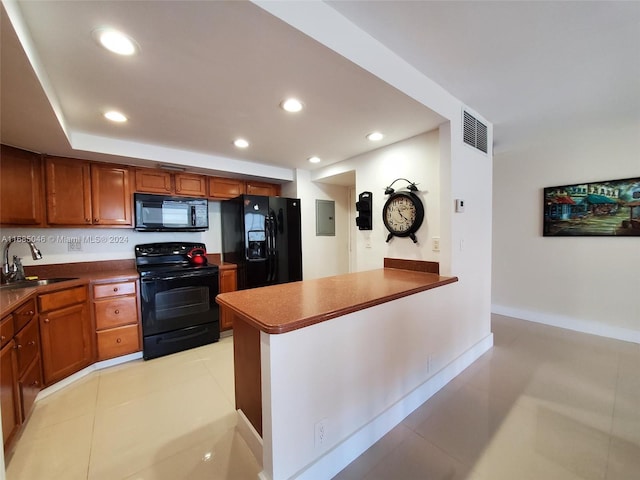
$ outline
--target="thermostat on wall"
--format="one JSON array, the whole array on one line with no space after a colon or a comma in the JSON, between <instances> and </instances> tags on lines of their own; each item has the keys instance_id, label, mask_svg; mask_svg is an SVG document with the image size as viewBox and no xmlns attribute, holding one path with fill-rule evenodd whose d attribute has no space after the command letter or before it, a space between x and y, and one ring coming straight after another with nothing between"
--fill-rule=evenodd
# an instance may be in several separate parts
<instances>
[{"instance_id":1,"label":"thermostat on wall","mask_svg":"<svg viewBox=\"0 0 640 480\"><path fill-rule=\"evenodd\" d=\"M460 199L456 199L455 202L455 211L458 213L463 213L464 211L464 200Z\"/></svg>"}]
</instances>

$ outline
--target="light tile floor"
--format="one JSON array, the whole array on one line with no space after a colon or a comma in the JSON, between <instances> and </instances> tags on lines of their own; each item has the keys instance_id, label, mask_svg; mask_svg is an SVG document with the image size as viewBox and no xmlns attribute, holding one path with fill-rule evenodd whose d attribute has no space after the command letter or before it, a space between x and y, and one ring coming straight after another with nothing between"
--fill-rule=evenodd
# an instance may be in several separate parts
<instances>
[{"instance_id":1,"label":"light tile floor","mask_svg":"<svg viewBox=\"0 0 640 480\"><path fill-rule=\"evenodd\" d=\"M8 461L6 472L7 480L56 480L91 479L99 480L256 479L261 468L236 430L236 414L234 406L233 355L232 337L226 337L217 343L149 361L138 360L93 373L58 392L38 401L26 427Z\"/></svg>"},{"instance_id":2,"label":"light tile floor","mask_svg":"<svg viewBox=\"0 0 640 480\"><path fill-rule=\"evenodd\" d=\"M495 347L397 426L338 475L337 480L526 480L583 479L618 480L640 480L640 346L498 316L493 317ZM140 360L97 372L38 402L30 420L8 461L7 480L85 479L136 480L214 479L255 480L260 468L236 430L233 395L232 338L226 338L215 344L146 362Z\"/></svg>"},{"instance_id":3,"label":"light tile floor","mask_svg":"<svg viewBox=\"0 0 640 480\"><path fill-rule=\"evenodd\" d=\"M488 352L340 473L335 480L455 480L459 479L474 480L640 480L640 345L603 338L493 315L494 348Z\"/></svg>"}]
</instances>

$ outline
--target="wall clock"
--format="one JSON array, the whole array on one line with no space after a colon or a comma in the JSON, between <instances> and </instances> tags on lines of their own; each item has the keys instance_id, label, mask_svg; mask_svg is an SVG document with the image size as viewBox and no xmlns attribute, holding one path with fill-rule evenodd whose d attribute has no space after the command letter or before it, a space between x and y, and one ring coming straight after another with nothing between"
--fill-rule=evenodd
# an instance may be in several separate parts
<instances>
[{"instance_id":1,"label":"wall clock","mask_svg":"<svg viewBox=\"0 0 640 480\"><path fill-rule=\"evenodd\" d=\"M390 195L383 208L383 221L385 226L389 232L386 242L389 242L393 236L404 237L409 237L414 243L418 243L415 233L420 227L424 218L424 209L421 199L412 191L405 191L395 192L388 187L386 193ZM409 188L412 186L417 189L413 183Z\"/></svg>"}]
</instances>

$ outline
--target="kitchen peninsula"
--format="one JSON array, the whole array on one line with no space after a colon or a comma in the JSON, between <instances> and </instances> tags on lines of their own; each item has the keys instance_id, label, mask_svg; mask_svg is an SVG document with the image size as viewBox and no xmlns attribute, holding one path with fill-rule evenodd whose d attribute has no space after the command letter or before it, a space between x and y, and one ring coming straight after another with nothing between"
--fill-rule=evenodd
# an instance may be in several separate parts
<instances>
[{"instance_id":1,"label":"kitchen peninsula","mask_svg":"<svg viewBox=\"0 0 640 480\"><path fill-rule=\"evenodd\" d=\"M397 423L412 410L407 399L437 372L430 364L442 341L442 304L451 301L451 293L441 295L452 287L440 288L458 282L458 277L438 275L438 263L389 259L385 259L385 268L222 294L216 298L222 309L234 317L234 355L236 406L254 429L253 449L263 466L262 479L317 478L319 474L332 476L349 463L348 455L371 445L377 439L359 438L381 418Z\"/></svg>"}]
</instances>

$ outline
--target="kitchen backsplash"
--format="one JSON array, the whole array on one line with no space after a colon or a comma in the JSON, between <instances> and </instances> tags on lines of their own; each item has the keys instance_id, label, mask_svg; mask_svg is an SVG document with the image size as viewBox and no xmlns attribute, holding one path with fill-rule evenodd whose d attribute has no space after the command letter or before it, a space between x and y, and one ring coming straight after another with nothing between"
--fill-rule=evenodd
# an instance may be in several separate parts
<instances>
[{"instance_id":1,"label":"kitchen backsplash","mask_svg":"<svg viewBox=\"0 0 640 480\"><path fill-rule=\"evenodd\" d=\"M193 233L155 232L138 232L132 229L86 228L31 228L15 227L1 228L0 233L3 248L7 239L15 237L16 241L10 248L10 256L16 255L22 258L23 265L52 264L134 258L134 245L145 243L177 241L189 241L205 243L209 252L217 253L221 252L220 213L220 202L212 200L209 204L209 231ZM21 244L20 240L32 239L41 252L44 259L33 261L27 244Z\"/></svg>"}]
</instances>

